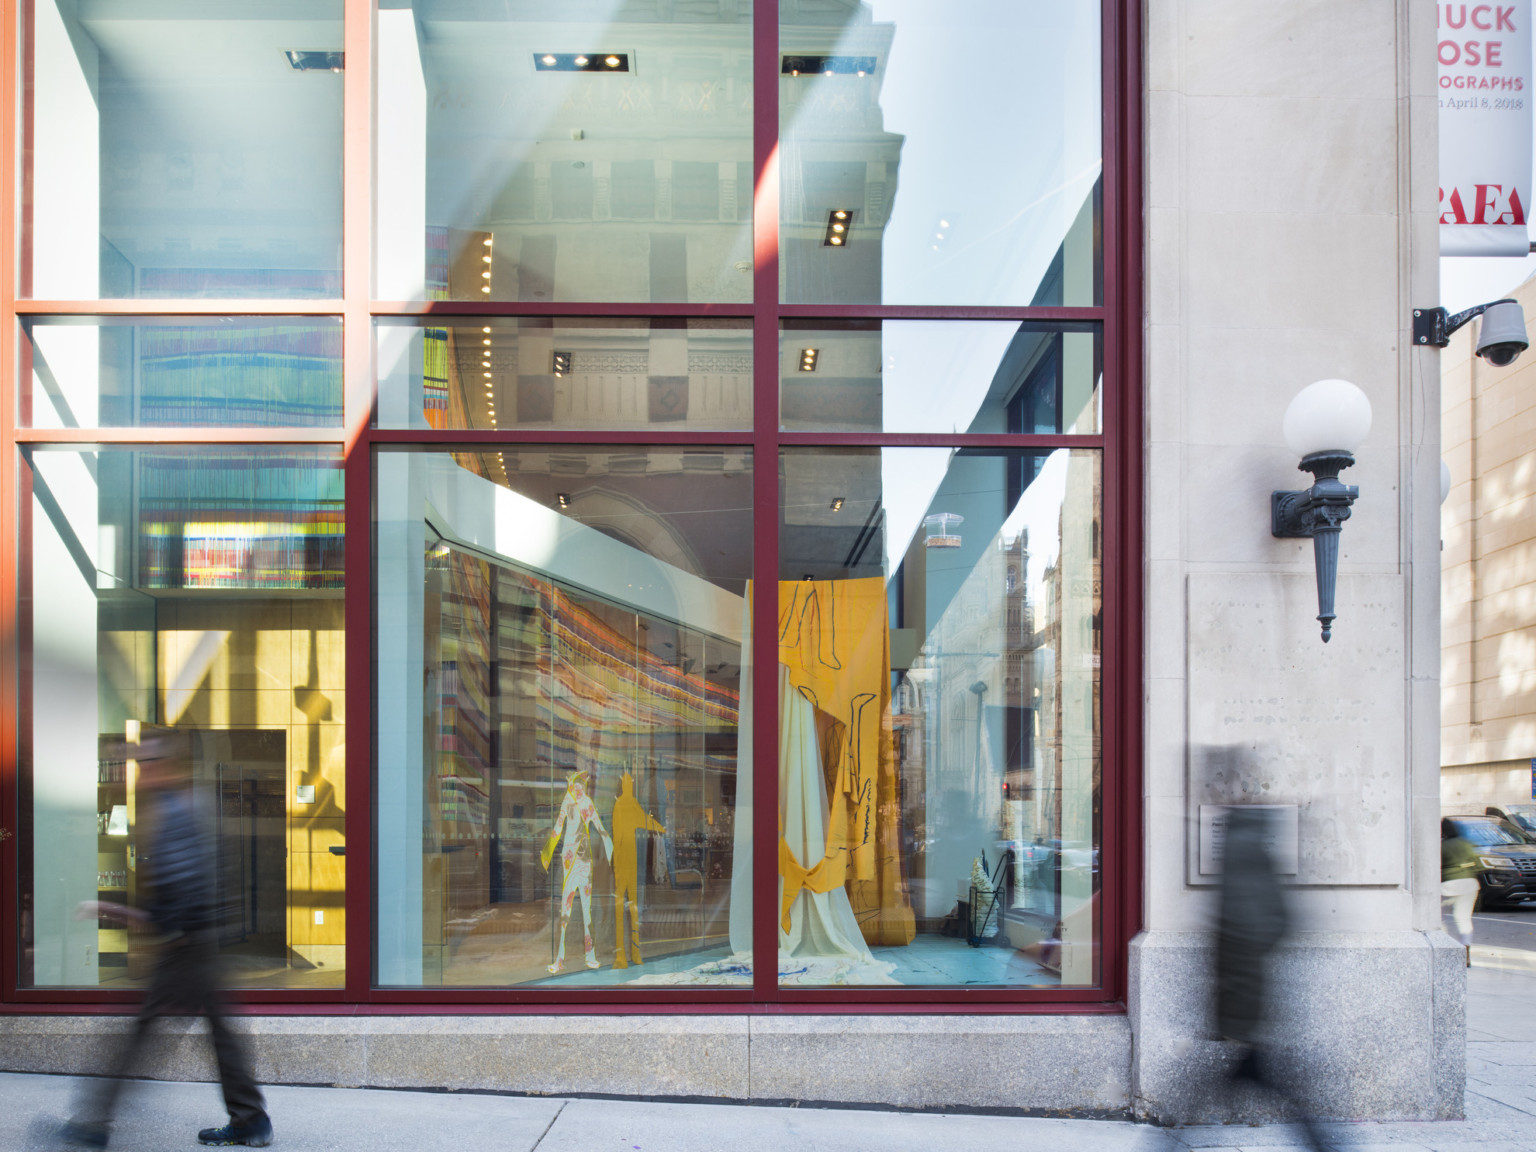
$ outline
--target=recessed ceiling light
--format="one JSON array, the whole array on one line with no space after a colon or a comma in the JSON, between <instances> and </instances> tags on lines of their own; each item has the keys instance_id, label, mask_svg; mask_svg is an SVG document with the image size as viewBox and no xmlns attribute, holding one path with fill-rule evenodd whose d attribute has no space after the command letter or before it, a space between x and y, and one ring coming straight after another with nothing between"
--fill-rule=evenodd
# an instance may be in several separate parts
<instances>
[{"instance_id":1,"label":"recessed ceiling light","mask_svg":"<svg viewBox=\"0 0 1536 1152\"><path fill-rule=\"evenodd\" d=\"M488 346L492 344L492 342L489 338L485 338L482 342L483 344Z\"/></svg>"},{"instance_id":2,"label":"recessed ceiling light","mask_svg":"<svg viewBox=\"0 0 1536 1152\"><path fill-rule=\"evenodd\" d=\"M877 68L877 58L873 56L829 55L786 55L781 57L781 75L797 77L803 73L826 76L841 75L863 77Z\"/></svg>"},{"instance_id":3,"label":"recessed ceiling light","mask_svg":"<svg viewBox=\"0 0 1536 1152\"><path fill-rule=\"evenodd\" d=\"M827 228L824 238L824 246L842 246L848 237L853 223L853 209L833 209L828 216Z\"/></svg>"},{"instance_id":4,"label":"recessed ceiling light","mask_svg":"<svg viewBox=\"0 0 1536 1152\"><path fill-rule=\"evenodd\" d=\"M488 334L492 332L492 328L488 326L487 327L483 327L482 332Z\"/></svg>"},{"instance_id":5,"label":"recessed ceiling light","mask_svg":"<svg viewBox=\"0 0 1536 1152\"><path fill-rule=\"evenodd\" d=\"M319 50L286 50L285 55L294 71L322 71L341 72L344 67L344 53L340 52Z\"/></svg>"},{"instance_id":6,"label":"recessed ceiling light","mask_svg":"<svg viewBox=\"0 0 1536 1152\"><path fill-rule=\"evenodd\" d=\"M534 54L534 69L539 72L599 72L622 73L630 72L630 54L623 52L593 52L589 53L548 53Z\"/></svg>"},{"instance_id":7,"label":"recessed ceiling light","mask_svg":"<svg viewBox=\"0 0 1536 1152\"><path fill-rule=\"evenodd\" d=\"M489 286L482 286L481 291L488 294L491 290Z\"/></svg>"},{"instance_id":8,"label":"recessed ceiling light","mask_svg":"<svg viewBox=\"0 0 1536 1152\"><path fill-rule=\"evenodd\" d=\"M487 236L483 241L483 245L489 247L493 245L493 236Z\"/></svg>"}]
</instances>

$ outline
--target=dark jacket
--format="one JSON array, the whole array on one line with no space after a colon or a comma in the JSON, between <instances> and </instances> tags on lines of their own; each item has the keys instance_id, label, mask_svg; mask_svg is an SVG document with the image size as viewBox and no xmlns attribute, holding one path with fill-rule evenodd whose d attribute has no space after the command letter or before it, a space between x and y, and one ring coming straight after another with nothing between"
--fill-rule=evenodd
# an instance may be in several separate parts
<instances>
[{"instance_id":1,"label":"dark jacket","mask_svg":"<svg viewBox=\"0 0 1536 1152\"><path fill-rule=\"evenodd\" d=\"M1271 814L1263 810L1235 808L1229 813L1221 890L1216 956L1216 1016L1219 1035L1253 1045L1264 1041L1264 1026L1270 1015L1269 958L1289 930L1290 922L1281 882L1263 840Z\"/></svg>"},{"instance_id":2,"label":"dark jacket","mask_svg":"<svg viewBox=\"0 0 1536 1152\"><path fill-rule=\"evenodd\" d=\"M172 935L191 933L215 926L215 877L213 855L195 813L191 792L182 788L142 792L139 802L145 835L139 854L140 882L146 889L145 911L158 929Z\"/></svg>"}]
</instances>

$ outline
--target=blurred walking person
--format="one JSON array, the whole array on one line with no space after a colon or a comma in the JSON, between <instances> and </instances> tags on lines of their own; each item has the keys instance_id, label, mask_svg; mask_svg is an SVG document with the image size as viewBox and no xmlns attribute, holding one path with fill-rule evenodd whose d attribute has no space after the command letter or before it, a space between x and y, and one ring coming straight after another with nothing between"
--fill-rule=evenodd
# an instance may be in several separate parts
<instances>
[{"instance_id":1,"label":"blurred walking person","mask_svg":"<svg viewBox=\"0 0 1536 1152\"><path fill-rule=\"evenodd\" d=\"M151 1025L162 1015L178 1013L202 1014L208 1021L229 1123L199 1131L198 1138L203 1145L266 1147L274 1138L261 1091L254 1082L246 1043L225 1021L216 934L215 860L195 811L192 793L190 743L185 733L159 732L128 748L139 764L136 797L137 868L142 908L84 905L85 915L117 912L150 926L161 936L149 987L130 1035L116 1055L109 1078L94 1081L83 1091L74 1118L58 1133L66 1143L89 1148L107 1148L113 1116L124 1078L134 1075Z\"/></svg>"},{"instance_id":2,"label":"blurred walking person","mask_svg":"<svg viewBox=\"0 0 1536 1152\"><path fill-rule=\"evenodd\" d=\"M1319 1132L1275 1067L1273 1034L1276 1012L1270 974L1271 957L1291 929L1291 920L1279 875L1268 847L1273 814L1265 808L1238 806L1228 809L1216 952L1216 1019L1219 1036L1243 1046L1244 1051L1232 1075L1233 1085L1245 1081L1279 1098L1304 1131L1309 1145L1320 1152L1324 1146Z\"/></svg>"},{"instance_id":3,"label":"blurred walking person","mask_svg":"<svg viewBox=\"0 0 1536 1152\"><path fill-rule=\"evenodd\" d=\"M1479 890L1478 874L1483 870L1476 847L1457 831L1448 836L1443 836L1441 844L1442 877L1441 892L1443 904L1449 904L1458 939L1463 944L1466 955L1466 966L1470 968L1470 948L1473 936L1473 914ZM1447 822L1446 828L1455 828Z\"/></svg>"}]
</instances>

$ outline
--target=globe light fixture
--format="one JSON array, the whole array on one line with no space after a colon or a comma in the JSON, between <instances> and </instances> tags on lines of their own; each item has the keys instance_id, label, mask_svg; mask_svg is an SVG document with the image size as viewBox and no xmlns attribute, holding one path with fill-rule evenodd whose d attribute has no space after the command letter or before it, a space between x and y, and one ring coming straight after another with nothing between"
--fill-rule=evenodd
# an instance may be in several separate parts
<instances>
[{"instance_id":1,"label":"globe light fixture","mask_svg":"<svg viewBox=\"0 0 1536 1152\"><path fill-rule=\"evenodd\" d=\"M1288 447L1300 457L1298 468L1315 476L1312 487L1296 491L1276 490L1271 495L1272 535L1281 538L1309 538L1313 539L1322 641L1331 640L1341 527L1360 491L1338 480L1339 472L1355 463L1353 452L1365 439L1371 427L1371 406L1363 391L1348 381L1330 378L1311 384L1298 393L1286 410L1281 429Z\"/></svg>"}]
</instances>

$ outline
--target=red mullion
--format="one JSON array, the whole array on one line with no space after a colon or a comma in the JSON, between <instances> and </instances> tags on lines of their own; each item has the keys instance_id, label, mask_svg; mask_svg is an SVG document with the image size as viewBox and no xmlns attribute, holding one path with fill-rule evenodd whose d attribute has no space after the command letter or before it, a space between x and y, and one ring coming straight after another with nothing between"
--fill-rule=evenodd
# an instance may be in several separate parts
<instances>
[{"instance_id":1,"label":"red mullion","mask_svg":"<svg viewBox=\"0 0 1536 1152\"><path fill-rule=\"evenodd\" d=\"M19 781L17 776L19 741L19 567L20 506L19 461L13 439L17 398L15 293L18 267L16 238L17 213L9 202L0 218L0 263L7 269L0 279L0 579L0 832L5 834L0 845L0 1005L15 998L20 954L19 925ZM0 0L0 157L0 185L9 197L17 187L17 112L22 111L30 125L30 98L19 111L16 105L20 7L11 0ZM30 184L22 197L23 218L30 214ZM30 34L25 47L30 60Z\"/></svg>"},{"instance_id":2,"label":"red mullion","mask_svg":"<svg viewBox=\"0 0 1536 1152\"><path fill-rule=\"evenodd\" d=\"M457 1011L460 1007L495 1007L509 1014L529 1013L545 1010L564 1012L598 1006L629 1012L668 1012L687 1006L699 1006L711 1011L738 1012L752 1001L752 990L746 987L701 989L651 990L643 993L612 987L597 987L578 989L530 989L510 986L494 988L436 989L373 988L367 998L370 1009L377 1011L400 1007Z\"/></svg>"},{"instance_id":3,"label":"red mullion","mask_svg":"<svg viewBox=\"0 0 1536 1152\"><path fill-rule=\"evenodd\" d=\"M0 64L0 81L4 86L0 106L5 122L0 130L4 142L3 185L7 196L20 192L20 217L7 203L3 227L5 270L3 290L7 319L12 319L17 288L22 295L30 294L32 283L33 164L35 20L32 0L18 4L11 0L0 2L0 17L5 25L0 37L3 42L4 60ZM18 92L16 70L19 48L22 61L20 109L12 104ZM20 180L14 166L18 158L16 135L18 123L21 131ZM15 229L20 224L19 243Z\"/></svg>"},{"instance_id":4,"label":"red mullion","mask_svg":"<svg viewBox=\"0 0 1536 1152\"><path fill-rule=\"evenodd\" d=\"M373 291L373 204L374 0L344 0L344 48L346 55L343 115L343 421L346 439L344 462L344 592L345 680L347 696L345 765L346 808L344 830L345 998L353 1004L367 1000L373 977L373 614L372 465L368 434L374 411L373 325L368 305Z\"/></svg>"},{"instance_id":5,"label":"red mullion","mask_svg":"<svg viewBox=\"0 0 1536 1152\"><path fill-rule=\"evenodd\" d=\"M313 316L342 314L345 302L338 300L295 299L231 299L210 297L206 298L113 298L93 300L42 300L30 299L18 301L15 310L21 315L148 316Z\"/></svg>"},{"instance_id":6,"label":"red mullion","mask_svg":"<svg viewBox=\"0 0 1536 1152\"><path fill-rule=\"evenodd\" d=\"M1099 306L974 306L855 304L851 305L804 304L779 306L779 315L784 318L803 319L898 319L1039 321L1048 322L1100 322L1104 320L1106 310Z\"/></svg>"},{"instance_id":7,"label":"red mullion","mask_svg":"<svg viewBox=\"0 0 1536 1152\"><path fill-rule=\"evenodd\" d=\"M1120 505L1117 486L1122 476L1114 458L1123 445L1124 428L1117 416L1124 393L1118 353L1123 330L1116 307L1120 299L1118 283L1118 214L1120 210L1118 104L1120 88L1118 30L1122 0L1102 0L1100 22L1101 66L1101 246L1097 255L1105 321L1102 340L1104 433L1106 449L1101 455L1101 579L1110 592L1103 600L1100 624L1099 828L1100 864L1093 931L1099 942L1098 981L1122 996L1129 938L1123 937L1120 910L1128 896L1120 884L1119 862L1123 859L1123 793L1128 784L1123 753L1125 731L1119 717L1120 683L1113 673L1125 656L1118 629L1122 616L1118 609L1126 581L1140 577L1121 570L1116 559L1123 555L1115 537Z\"/></svg>"},{"instance_id":8,"label":"red mullion","mask_svg":"<svg viewBox=\"0 0 1536 1152\"><path fill-rule=\"evenodd\" d=\"M373 301L369 307L374 316L493 317L544 316L647 317L751 318L754 314L754 306L749 304L681 303L596 303L574 302L487 302L467 301Z\"/></svg>"},{"instance_id":9,"label":"red mullion","mask_svg":"<svg viewBox=\"0 0 1536 1152\"><path fill-rule=\"evenodd\" d=\"M753 994L756 1004L774 1004L781 998L778 978L779 898L778 853L778 687L777 662L779 547L779 175L777 161L779 126L779 0L753 0L754 177L753 240L754 323L753 346L754 447L753 482L753 589L750 632L753 683L752 700L742 702L752 709L752 895Z\"/></svg>"},{"instance_id":10,"label":"red mullion","mask_svg":"<svg viewBox=\"0 0 1536 1152\"><path fill-rule=\"evenodd\" d=\"M865 988L843 987L816 989L784 989L779 1004L799 1010L819 1005L827 1010L911 1012L919 1006L924 1010L943 1008L954 1012L991 1011L1001 1014L1013 1014L1058 1006L1064 1011L1092 1010L1095 1005L1105 1012L1116 1013L1125 1011L1120 999L1109 997L1102 986L1082 988L1045 988L1029 989L1001 986L962 989L941 987Z\"/></svg>"},{"instance_id":11,"label":"red mullion","mask_svg":"<svg viewBox=\"0 0 1536 1152\"><path fill-rule=\"evenodd\" d=\"M17 444L66 444L86 448L113 444L132 445L215 444L219 443L257 445L318 445L342 443L343 429L285 428L176 428L146 427L148 428L18 429L12 435Z\"/></svg>"},{"instance_id":12,"label":"red mullion","mask_svg":"<svg viewBox=\"0 0 1536 1152\"><path fill-rule=\"evenodd\" d=\"M1112 838L1121 859L1104 858L1119 895L1118 908L1104 908L1115 915L1112 930L1120 939L1112 957L1122 970L1103 976L1107 985L1128 997L1128 943L1141 928L1143 891L1142 712L1143 703L1142 470L1143 404L1141 170L1141 5L1106 3L1106 8L1115 16L1114 28L1106 28L1106 51L1117 52L1113 74L1120 84L1106 104L1116 114L1109 153L1115 175L1106 212L1106 264L1113 254L1113 274L1105 276L1105 299L1116 350L1114 381L1108 396L1114 415L1105 472L1106 511L1105 552L1102 561L1115 580L1116 594L1106 603L1118 616L1105 621L1116 652L1106 683L1106 715L1113 717L1117 821Z\"/></svg>"},{"instance_id":13,"label":"red mullion","mask_svg":"<svg viewBox=\"0 0 1536 1152\"><path fill-rule=\"evenodd\" d=\"M914 447L1038 449L1056 449L1065 448L1098 449L1103 447L1106 438L1100 435L1053 434L1001 434L841 432L782 432L779 437L780 444L786 446Z\"/></svg>"},{"instance_id":14,"label":"red mullion","mask_svg":"<svg viewBox=\"0 0 1536 1152\"><path fill-rule=\"evenodd\" d=\"M619 445L635 447L656 446L726 446L755 445L755 433L745 431L725 432L699 431L669 432L647 428L639 439L634 431L525 428L513 426L503 430L471 430L371 429L367 438L372 444L407 445L436 450L486 445L519 446L542 444Z\"/></svg>"}]
</instances>

